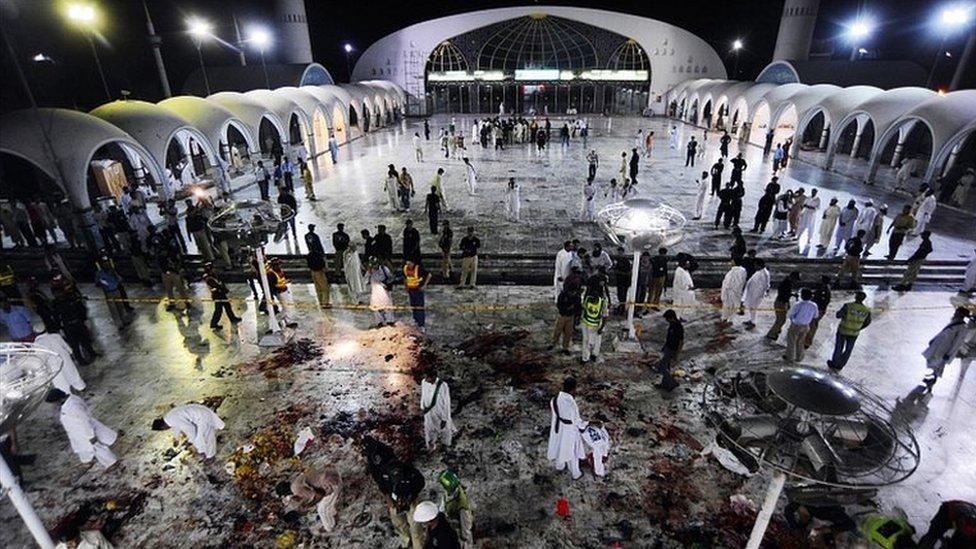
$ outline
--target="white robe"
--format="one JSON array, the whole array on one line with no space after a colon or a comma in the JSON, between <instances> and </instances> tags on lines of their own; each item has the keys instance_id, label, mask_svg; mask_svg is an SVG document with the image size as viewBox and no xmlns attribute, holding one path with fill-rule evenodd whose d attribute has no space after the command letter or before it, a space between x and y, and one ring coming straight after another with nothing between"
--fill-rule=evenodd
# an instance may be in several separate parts
<instances>
[{"instance_id":1,"label":"white robe","mask_svg":"<svg viewBox=\"0 0 976 549\"><path fill-rule=\"evenodd\" d=\"M558 294L562 290L563 282L570 272L571 267L571 263L574 257L574 253L563 248L558 251L555 259L554 274L554 278L553 282L557 298Z\"/></svg>"},{"instance_id":2,"label":"white robe","mask_svg":"<svg viewBox=\"0 0 976 549\"><path fill-rule=\"evenodd\" d=\"M584 184L583 195L583 215L585 221L592 221L595 219L596 211L596 203L595 199L596 189L595 185L591 184Z\"/></svg>"},{"instance_id":3,"label":"white robe","mask_svg":"<svg viewBox=\"0 0 976 549\"><path fill-rule=\"evenodd\" d=\"M451 415L451 398L448 383L439 379L434 383L423 380L421 384L421 398L420 402L421 412L430 408L430 411L423 415L425 440L428 450L440 440L446 447L451 445L453 434L456 430ZM437 381L441 384L436 401L433 400Z\"/></svg>"},{"instance_id":4,"label":"white robe","mask_svg":"<svg viewBox=\"0 0 976 549\"><path fill-rule=\"evenodd\" d=\"M208 458L212 458L216 453L216 431L223 429L225 425L215 412L203 405L190 403L172 408L163 418L165 423L173 429L175 435L185 434L196 450Z\"/></svg>"},{"instance_id":5,"label":"white robe","mask_svg":"<svg viewBox=\"0 0 976 549\"><path fill-rule=\"evenodd\" d=\"M72 388L79 391L84 390L86 385L79 373L70 348L61 335L57 333L44 333L36 337L34 345L55 353L62 359L61 369L52 382L54 387L67 394L72 394Z\"/></svg>"},{"instance_id":6,"label":"white robe","mask_svg":"<svg viewBox=\"0 0 976 549\"><path fill-rule=\"evenodd\" d=\"M72 449L83 463L90 463L94 457L105 468L110 467L118 460L109 447L117 440L117 433L91 416L90 410L82 398L76 395L70 395L61 406L60 413L60 421L69 439Z\"/></svg>"},{"instance_id":7,"label":"white robe","mask_svg":"<svg viewBox=\"0 0 976 549\"><path fill-rule=\"evenodd\" d=\"M673 149L677 149L679 144L678 135L677 130L672 128L669 132L668 137L669 135L669 148Z\"/></svg>"},{"instance_id":8,"label":"white robe","mask_svg":"<svg viewBox=\"0 0 976 549\"><path fill-rule=\"evenodd\" d=\"M946 365L956 358L956 354L965 342L968 335L966 322L956 322L948 325L933 338L922 354L926 359L928 368L932 370L937 376L941 376Z\"/></svg>"},{"instance_id":9,"label":"white robe","mask_svg":"<svg viewBox=\"0 0 976 549\"><path fill-rule=\"evenodd\" d=\"M916 226L911 234L918 235L925 231L933 213L936 209L937 203L935 195L930 195L922 201L915 215L916 221Z\"/></svg>"},{"instance_id":10,"label":"white robe","mask_svg":"<svg viewBox=\"0 0 976 549\"><path fill-rule=\"evenodd\" d=\"M694 284L690 273L679 265L675 270L672 288L672 301L674 306L679 307L693 307L697 302L695 297L693 288ZM679 316L686 311L678 311Z\"/></svg>"},{"instance_id":11,"label":"white robe","mask_svg":"<svg viewBox=\"0 0 976 549\"><path fill-rule=\"evenodd\" d=\"M347 249L344 255L343 263L344 273L350 291L357 300L359 296L365 292L365 287L359 254L353 250Z\"/></svg>"},{"instance_id":12,"label":"white robe","mask_svg":"<svg viewBox=\"0 0 976 549\"><path fill-rule=\"evenodd\" d=\"M399 183L398 178L391 176L387 176L384 184L384 188L388 195L388 199L391 207L395 210L400 210L401 207L399 197L397 191Z\"/></svg>"},{"instance_id":13,"label":"white robe","mask_svg":"<svg viewBox=\"0 0 976 549\"><path fill-rule=\"evenodd\" d=\"M508 200L507 203L507 212L510 219L514 221L520 221L520 188L517 184L514 188L507 189Z\"/></svg>"},{"instance_id":14,"label":"white robe","mask_svg":"<svg viewBox=\"0 0 976 549\"><path fill-rule=\"evenodd\" d=\"M806 233L808 236L807 246L813 245L814 230L818 214L821 201L819 196L811 196L805 200L798 225L797 236L798 241Z\"/></svg>"},{"instance_id":15,"label":"white robe","mask_svg":"<svg viewBox=\"0 0 976 549\"><path fill-rule=\"evenodd\" d=\"M563 465L585 458L585 451L580 432L587 427L587 423L582 420L574 397L564 392L560 391L555 399L550 402L551 416L551 422L547 453L547 458L558 468ZM558 405L559 415L564 421L560 422L558 433L556 429L557 417L553 404Z\"/></svg>"},{"instance_id":16,"label":"white robe","mask_svg":"<svg viewBox=\"0 0 976 549\"><path fill-rule=\"evenodd\" d=\"M704 205L710 189L710 182L708 178L702 178L699 182L694 218L698 218L702 217L704 210Z\"/></svg>"},{"instance_id":17,"label":"white robe","mask_svg":"<svg viewBox=\"0 0 976 549\"><path fill-rule=\"evenodd\" d=\"M759 307L763 299L769 291L771 282L771 277L768 269L764 268L755 272L746 283L743 301L747 308L754 309Z\"/></svg>"},{"instance_id":18,"label":"white robe","mask_svg":"<svg viewBox=\"0 0 976 549\"><path fill-rule=\"evenodd\" d=\"M477 176L476 172L471 164L466 164L466 174L467 182L469 189L469 194L474 196L477 186Z\"/></svg>"},{"instance_id":19,"label":"white robe","mask_svg":"<svg viewBox=\"0 0 976 549\"><path fill-rule=\"evenodd\" d=\"M373 312L378 322L393 322L393 303L392 296L383 281L384 277L372 274L378 271L371 271L368 273L370 288L370 308ZM392 280L392 274L384 265L377 268L385 271L390 274L384 278L387 280Z\"/></svg>"},{"instance_id":20,"label":"white robe","mask_svg":"<svg viewBox=\"0 0 976 549\"><path fill-rule=\"evenodd\" d=\"M855 223L852 235L855 235L859 230L863 230L867 233L871 231L874 225L875 219L879 212L874 206L870 206L861 210Z\"/></svg>"},{"instance_id":21,"label":"white robe","mask_svg":"<svg viewBox=\"0 0 976 549\"><path fill-rule=\"evenodd\" d=\"M723 320L730 320L741 303L747 280L747 272L745 268L741 266L733 266L724 277L721 288L722 312L721 316Z\"/></svg>"}]
</instances>

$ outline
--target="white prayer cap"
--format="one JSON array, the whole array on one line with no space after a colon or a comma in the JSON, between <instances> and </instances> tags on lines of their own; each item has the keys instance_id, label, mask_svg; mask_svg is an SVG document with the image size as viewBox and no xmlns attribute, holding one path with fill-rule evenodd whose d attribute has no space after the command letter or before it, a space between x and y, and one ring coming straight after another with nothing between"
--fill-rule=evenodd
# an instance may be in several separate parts
<instances>
[{"instance_id":1,"label":"white prayer cap","mask_svg":"<svg viewBox=\"0 0 976 549\"><path fill-rule=\"evenodd\" d=\"M434 520L437 516L439 511L437 505L434 503L429 501L425 501L418 504L414 512L413 517L414 522L421 523L425 523Z\"/></svg>"}]
</instances>

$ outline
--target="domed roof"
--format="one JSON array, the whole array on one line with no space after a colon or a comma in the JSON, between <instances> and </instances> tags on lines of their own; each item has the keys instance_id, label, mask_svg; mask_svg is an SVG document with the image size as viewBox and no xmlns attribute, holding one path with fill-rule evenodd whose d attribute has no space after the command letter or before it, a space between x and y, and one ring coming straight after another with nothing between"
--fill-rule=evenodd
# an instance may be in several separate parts
<instances>
[{"instance_id":1,"label":"domed roof","mask_svg":"<svg viewBox=\"0 0 976 549\"><path fill-rule=\"evenodd\" d=\"M529 69L570 70L597 68L597 56L595 47L579 28L581 24L551 15L535 14L511 19L497 26L496 32L485 41L478 55L478 68L482 70L500 70L509 71Z\"/></svg>"}]
</instances>

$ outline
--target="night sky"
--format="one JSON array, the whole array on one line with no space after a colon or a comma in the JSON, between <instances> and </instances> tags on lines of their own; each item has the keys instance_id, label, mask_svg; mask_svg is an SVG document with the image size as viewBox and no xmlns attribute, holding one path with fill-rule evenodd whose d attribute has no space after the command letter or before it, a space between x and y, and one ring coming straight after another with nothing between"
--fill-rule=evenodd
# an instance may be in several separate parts
<instances>
[{"instance_id":1,"label":"night sky","mask_svg":"<svg viewBox=\"0 0 976 549\"><path fill-rule=\"evenodd\" d=\"M41 105L89 109L105 101L91 53L82 34L65 23L60 7L68 0L0 0L5 7L2 28L11 41ZM746 44L740 62L740 79L753 78L771 59L783 0L704 1L686 0L681 2L604 0L598 2L545 2L540 4L596 7L640 15L677 25L707 40L725 58L731 73L732 59L727 54L732 39L742 37ZM315 60L326 66L338 81L345 80L345 59L340 45L348 41L361 50L379 38L408 25L441 16L487 8L523 5L527 2L474 1L447 3L440 1L382 1L342 2L331 0L306 0ZM932 17L951 0L935 1L905 0L822 0L815 41L823 41L814 48L827 48L843 31L843 24L855 16L860 4L880 26L864 46L881 59L909 59L929 70L939 44L939 36L931 28ZM270 0L147 0L159 35L163 37L163 55L174 93L178 93L186 76L197 66L196 51L184 31L186 19L193 14L211 20L219 37L233 43L232 13L244 27L255 23L270 26L273 4ZM89 0L98 5L106 20L98 47L112 91L129 90L132 97L155 101L162 98L145 31L141 0ZM5 46L0 56L0 108L4 111L28 105ZM948 81L965 39L957 35L945 41L954 58L941 60L936 82ZM236 53L213 42L204 48L207 65L235 63ZM845 58L850 50L844 41L836 41L835 58ZM36 63L30 59L40 51L52 58L53 62ZM11 17L10 4L16 6L16 17Z\"/></svg>"}]
</instances>

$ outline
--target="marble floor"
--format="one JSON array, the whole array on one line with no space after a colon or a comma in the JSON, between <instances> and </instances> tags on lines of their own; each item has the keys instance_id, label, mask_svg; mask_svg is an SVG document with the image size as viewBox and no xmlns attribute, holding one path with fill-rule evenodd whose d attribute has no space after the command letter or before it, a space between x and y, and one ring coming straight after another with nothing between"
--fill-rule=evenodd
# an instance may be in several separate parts
<instances>
[{"instance_id":1,"label":"marble floor","mask_svg":"<svg viewBox=\"0 0 976 549\"><path fill-rule=\"evenodd\" d=\"M708 539L723 546L737 546L745 540L724 521L733 493L760 502L769 477L765 472L747 479L728 472L712 458L699 458L696 451L715 435L702 423L701 394L709 368L776 361L784 343L768 344L762 338L773 314L765 310L753 332L745 329L739 316L731 329L717 326L716 290L699 291L700 308L687 312L683 388L667 396L657 391L649 367L664 339L664 323L657 314L641 319L641 352L620 343L626 332L623 320L613 316L605 334L601 363L580 366L575 357L545 351L554 312L551 299L537 288L493 287L464 292L441 286L428 291L429 319L426 333L418 332L405 312L394 327L371 329L372 313L353 307L319 311L310 284L295 285L299 324L295 338L308 338L321 353L268 366L269 351L254 344L266 326L244 286L231 289L244 323L214 333L207 326L210 303L202 303L188 316L176 316L150 301L157 291L132 289L141 298L131 327L118 331L92 287L85 288L102 358L80 370L89 387L82 393L97 417L123 434L112 448L122 461L109 470L77 462L62 432L55 405L45 404L17 429L21 450L38 456L24 472L25 491L50 529L80 509L90 513L89 527L112 524L110 539L118 547L255 546L396 547L382 501L364 469L352 436L369 432L391 442L401 456L410 455L427 480L424 498L436 495L436 474L446 466L458 470L476 507L475 531L480 547L644 545L658 539L671 548ZM976 499L975 376L955 360L929 400L911 410L912 426L921 448L921 466L906 482L879 490L877 504L885 512L899 506L921 532L943 499ZM922 350L962 299L952 293L870 291L875 322L861 336L844 375L870 388L891 405L912 390L925 372ZM583 417L603 421L614 439L608 477L597 479L588 471L578 483L552 470L545 458L549 398L568 374L582 381L577 396ZM453 450L429 453L424 450L417 412L418 373L432 366L451 384L459 430ZM274 485L311 465L335 467L344 481L336 530L328 534L319 527L314 510L274 495ZM168 433L151 431L148 424L174 404L208 401L228 425L218 439L217 458L206 461ZM835 311L850 295L836 291L828 315L803 363L822 369L832 346ZM0 500L0 546L28 547L29 536L6 499ZM311 427L317 438L299 457L290 457L290 443L303 427ZM512 338L475 353L469 339L502 333ZM566 520L554 518L555 500L562 495L571 503L572 515ZM345 288L333 288L334 303L354 305ZM283 441L285 452L266 452L267 439ZM257 479L238 475L244 463L258 469ZM247 457L248 445L257 446L261 459ZM396 290L395 303L406 304L402 290Z\"/></svg>"}]
</instances>

